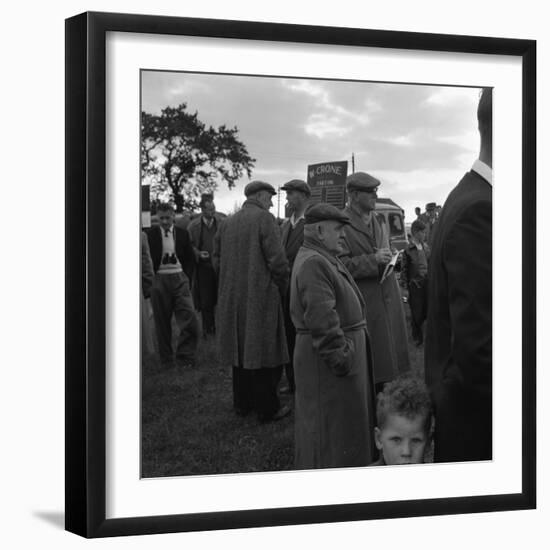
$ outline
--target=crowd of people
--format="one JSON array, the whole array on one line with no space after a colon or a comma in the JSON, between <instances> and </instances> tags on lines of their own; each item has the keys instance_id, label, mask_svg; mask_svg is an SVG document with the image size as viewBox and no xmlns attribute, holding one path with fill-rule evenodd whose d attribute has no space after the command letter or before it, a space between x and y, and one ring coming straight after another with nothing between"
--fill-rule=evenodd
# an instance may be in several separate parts
<instances>
[{"instance_id":1,"label":"crowd of people","mask_svg":"<svg viewBox=\"0 0 550 550\"><path fill-rule=\"evenodd\" d=\"M492 90L484 90L477 110L481 144L479 158L450 195L439 213L434 202L412 223L409 244L402 253L400 281L408 290L412 337L417 346L425 345L425 380L412 373L403 300L395 272L384 273L394 255L386 227L374 212L380 180L365 172L354 172L346 181L348 205L342 210L326 203L310 204L311 190L305 181L294 179L283 186L292 215L280 225L269 211L276 188L264 181L253 181L244 188L246 199L240 210L224 219L216 213L213 196L203 196L200 215L185 229L175 226L173 206L164 203L157 208L159 224L142 235L142 298L151 298L161 365L185 368L193 364L200 335L197 311L201 312L203 337L215 337L220 365L232 368L234 412L238 415L256 414L260 422L275 422L294 412L295 440L295 469L421 463L432 440L434 461L489 460L492 456ZM294 408L281 403L280 392L294 394ZM172 316L178 328L176 350L172 349Z\"/></svg>"}]
</instances>

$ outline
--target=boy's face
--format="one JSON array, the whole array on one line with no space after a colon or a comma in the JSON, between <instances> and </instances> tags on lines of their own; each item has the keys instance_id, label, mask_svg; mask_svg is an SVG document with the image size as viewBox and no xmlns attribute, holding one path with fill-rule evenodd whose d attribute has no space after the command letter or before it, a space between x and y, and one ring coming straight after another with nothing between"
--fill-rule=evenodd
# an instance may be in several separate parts
<instances>
[{"instance_id":1,"label":"boy's face","mask_svg":"<svg viewBox=\"0 0 550 550\"><path fill-rule=\"evenodd\" d=\"M424 230L421 230L413 232L413 236L417 241L422 242L426 240L426 231Z\"/></svg>"},{"instance_id":2,"label":"boy's face","mask_svg":"<svg viewBox=\"0 0 550 550\"><path fill-rule=\"evenodd\" d=\"M428 434L425 427L425 419L422 415L418 415L413 418L408 418L404 416L390 413L387 416L384 426L381 428L375 427L375 440L377 448L382 451L384 457L385 463L389 465L406 464L415 464L423 462L425 448L428 442Z\"/></svg>"}]
</instances>

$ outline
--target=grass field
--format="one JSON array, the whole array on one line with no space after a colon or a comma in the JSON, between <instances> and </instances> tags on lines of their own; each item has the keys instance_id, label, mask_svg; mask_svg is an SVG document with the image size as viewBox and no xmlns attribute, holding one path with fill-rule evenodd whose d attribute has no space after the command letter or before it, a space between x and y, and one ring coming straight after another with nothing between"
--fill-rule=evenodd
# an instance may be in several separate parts
<instances>
[{"instance_id":1,"label":"grass field","mask_svg":"<svg viewBox=\"0 0 550 550\"><path fill-rule=\"evenodd\" d=\"M143 360L142 371L142 477L154 477L287 470L293 467L293 437L294 418L293 414L277 422L261 424L253 414L243 418L233 413L231 368L221 368L216 359L215 339L200 340L196 365L186 370L177 367L167 370L161 370L157 361L150 357ZM411 360L414 372L423 375L423 349L410 345ZM293 406L293 397L282 395L282 402Z\"/></svg>"}]
</instances>

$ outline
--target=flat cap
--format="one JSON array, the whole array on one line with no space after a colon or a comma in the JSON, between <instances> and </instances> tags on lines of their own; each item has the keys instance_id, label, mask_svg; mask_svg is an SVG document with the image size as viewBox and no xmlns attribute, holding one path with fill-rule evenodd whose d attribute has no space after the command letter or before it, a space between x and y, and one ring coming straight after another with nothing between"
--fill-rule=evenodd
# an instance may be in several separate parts
<instances>
[{"instance_id":1,"label":"flat cap","mask_svg":"<svg viewBox=\"0 0 550 550\"><path fill-rule=\"evenodd\" d=\"M311 190L309 185L305 181L297 179L293 179L284 184L280 189L287 191L299 191L303 193L308 197L311 195Z\"/></svg>"},{"instance_id":2,"label":"flat cap","mask_svg":"<svg viewBox=\"0 0 550 550\"><path fill-rule=\"evenodd\" d=\"M432 210L436 208L436 204L435 202L431 202L426 204L426 210Z\"/></svg>"},{"instance_id":3,"label":"flat cap","mask_svg":"<svg viewBox=\"0 0 550 550\"><path fill-rule=\"evenodd\" d=\"M304 217L305 225L316 223L323 221L332 220L337 221L343 224L350 224L350 219L346 214L331 204L325 203L316 203L306 209Z\"/></svg>"},{"instance_id":4,"label":"flat cap","mask_svg":"<svg viewBox=\"0 0 550 550\"><path fill-rule=\"evenodd\" d=\"M379 186L381 182L377 179L370 175L364 172L356 172L346 177L346 184L347 190L370 190Z\"/></svg>"},{"instance_id":5,"label":"flat cap","mask_svg":"<svg viewBox=\"0 0 550 550\"><path fill-rule=\"evenodd\" d=\"M256 193L263 190L268 191L274 196L276 192L273 186L266 182L256 180L251 182L245 186L244 192L247 197Z\"/></svg>"}]
</instances>

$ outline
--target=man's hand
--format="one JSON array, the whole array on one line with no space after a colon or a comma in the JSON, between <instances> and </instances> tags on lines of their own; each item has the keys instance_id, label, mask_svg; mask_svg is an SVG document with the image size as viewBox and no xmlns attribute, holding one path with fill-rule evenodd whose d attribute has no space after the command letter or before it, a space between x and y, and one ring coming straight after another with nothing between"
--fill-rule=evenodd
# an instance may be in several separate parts
<instances>
[{"instance_id":1,"label":"man's hand","mask_svg":"<svg viewBox=\"0 0 550 550\"><path fill-rule=\"evenodd\" d=\"M375 254L375 258L378 264L380 265L384 265L388 263L392 258L392 253L390 249L388 248L382 248L377 250Z\"/></svg>"}]
</instances>

